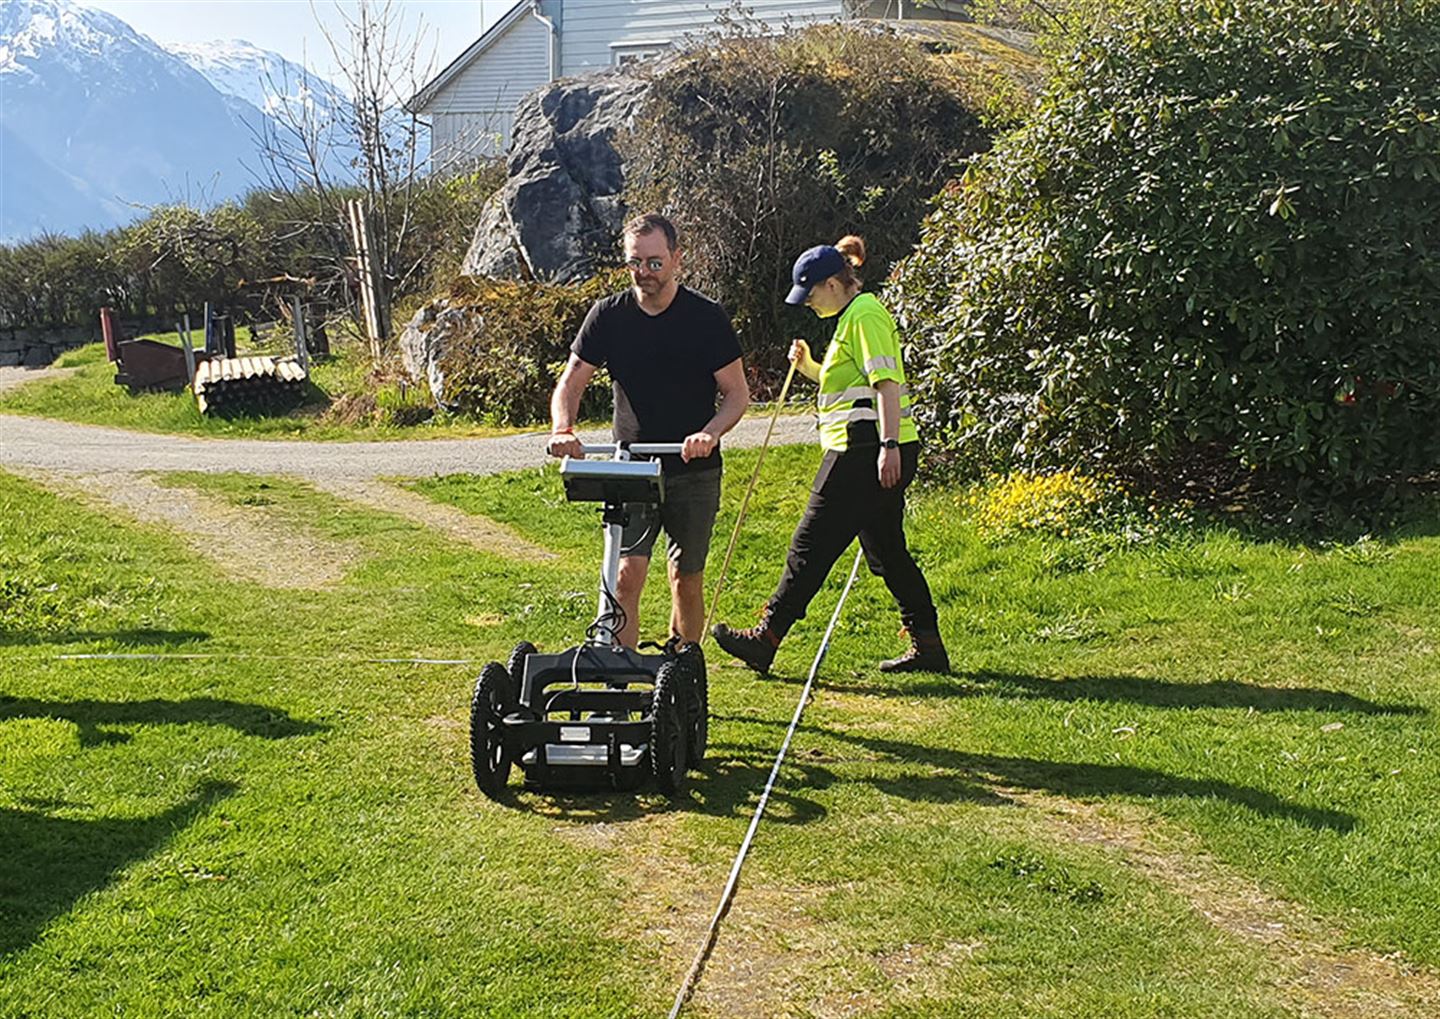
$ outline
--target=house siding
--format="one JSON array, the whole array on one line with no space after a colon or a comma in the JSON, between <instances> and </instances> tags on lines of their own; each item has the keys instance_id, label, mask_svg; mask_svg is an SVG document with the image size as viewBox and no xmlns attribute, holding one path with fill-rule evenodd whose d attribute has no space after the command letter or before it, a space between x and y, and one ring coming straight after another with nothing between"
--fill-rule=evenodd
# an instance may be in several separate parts
<instances>
[{"instance_id":1,"label":"house siding","mask_svg":"<svg viewBox=\"0 0 1440 1019\"><path fill-rule=\"evenodd\" d=\"M472 113L512 109L523 95L549 80L550 60L550 33L539 19L527 15L517 21L476 59L435 95L426 108L427 113Z\"/></svg>"},{"instance_id":2,"label":"house siding","mask_svg":"<svg viewBox=\"0 0 1440 1019\"><path fill-rule=\"evenodd\" d=\"M526 93L550 81L551 45L550 31L542 21L525 13L455 77L436 92L421 112L431 123L431 169L440 172L463 166L478 157L503 154L510 144L516 105Z\"/></svg>"},{"instance_id":3,"label":"house siding","mask_svg":"<svg viewBox=\"0 0 1440 1019\"><path fill-rule=\"evenodd\" d=\"M504 154L512 136L514 117L514 108L466 113L460 112L438 113L430 115L431 135L431 169L441 173L463 169L476 159Z\"/></svg>"},{"instance_id":4,"label":"house siding","mask_svg":"<svg viewBox=\"0 0 1440 1019\"><path fill-rule=\"evenodd\" d=\"M698 35L716 29L716 17L732 9L729 0L583 0L577 3L573 1L564 3L560 50L561 76L568 76L613 65L616 46L681 42L687 34ZM751 16L774 29L786 24L840 19L849 6L844 0L746 0Z\"/></svg>"}]
</instances>

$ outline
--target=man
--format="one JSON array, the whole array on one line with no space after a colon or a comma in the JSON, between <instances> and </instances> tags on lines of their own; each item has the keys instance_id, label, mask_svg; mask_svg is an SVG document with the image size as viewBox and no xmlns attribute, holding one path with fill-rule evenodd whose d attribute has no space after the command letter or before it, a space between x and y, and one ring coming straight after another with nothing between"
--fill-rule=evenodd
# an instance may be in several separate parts
<instances>
[{"instance_id":1,"label":"man","mask_svg":"<svg viewBox=\"0 0 1440 1019\"><path fill-rule=\"evenodd\" d=\"M582 393L598 367L607 367L614 383L614 437L616 441L684 444L680 457L664 457L665 499L663 507L632 505L629 525L624 529L617 596L626 619L618 639L632 649L638 642L640 599L657 533L663 528L669 541L668 570L672 600L670 634L685 641L699 641L704 620L703 571L719 502L721 471L719 439L739 421L750 401L735 331L723 307L677 282L683 258L674 226L662 215L651 213L630 220L623 231L624 257L633 284L628 290L597 301L590 309L571 347L572 353L551 397L552 432L546 447L551 456L581 456L581 445L572 432Z\"/></svg>"}]
</instances>

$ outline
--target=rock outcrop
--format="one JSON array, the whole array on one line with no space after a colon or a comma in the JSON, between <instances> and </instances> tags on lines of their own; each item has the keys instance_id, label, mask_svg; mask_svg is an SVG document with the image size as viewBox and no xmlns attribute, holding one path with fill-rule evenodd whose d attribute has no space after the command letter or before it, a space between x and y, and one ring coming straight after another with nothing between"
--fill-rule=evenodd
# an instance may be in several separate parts
<instances>
[{"instance_id":1,"label":"rock outcrop","mask_svg":"<svg viewBox=\"0 0 1440 1019\"><path fill-rule=\"evenodd\" d=\"M486 205L461 271L467 275L566 283L593 275L598 260L611 253L627 212L621 198L625 183L623 163L613 144L615 136L629 127L642 104L647 87L645 79L617 70L556 82L530 93L517 108L507 182Z\"/></svg>"},{"instance_id":2,"label":"rock outcrop","mask_svg":"<svg viewBox=\"0 0 1440 1019\"><path fill-rule=\"evenodd\" d=\"M443 357L450 344L480 327L478 310L467 306L452 307L449 299L441 298L422 307L406 325L398 340L405 370L415 379L426 383L437 406L448 407L453 402L447 397L445 374L442 367Z\"/></svg>"}]
</instances>

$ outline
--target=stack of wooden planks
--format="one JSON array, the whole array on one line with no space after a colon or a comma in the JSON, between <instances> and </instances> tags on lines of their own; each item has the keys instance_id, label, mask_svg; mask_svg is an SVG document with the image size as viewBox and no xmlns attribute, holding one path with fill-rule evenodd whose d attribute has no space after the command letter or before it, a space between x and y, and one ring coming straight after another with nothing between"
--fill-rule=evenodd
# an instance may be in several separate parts
<instances>
[{"instance_id":1,"label":"stack of wooden planks","mask_svg":"<svg viewBox=\"0 0 1440 1019\"><path fill-rule=\"evenodd\" d=\"M292 360L277 360L270 357L251 356L231 358L214 358L200 362L196 368L193 389L200 411L204 414L251 413L290 408L301 402L305 393L307 374L300 364Z\"/></svg>"}]
</instances>

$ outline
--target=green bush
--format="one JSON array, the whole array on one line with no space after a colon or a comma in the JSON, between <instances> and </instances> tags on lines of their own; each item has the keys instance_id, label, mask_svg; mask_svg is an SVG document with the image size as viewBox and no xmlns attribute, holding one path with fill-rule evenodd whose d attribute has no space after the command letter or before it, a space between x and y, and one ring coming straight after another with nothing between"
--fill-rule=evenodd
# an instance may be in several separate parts
<instances>
[{"instance_id":1,"label":"green bush","mask_svg":"<svg viewBox=\"0 0 1440 1019\"><path fill-rule=\"evenodd\" d=\"M1027 466L1185 464L1199 455L1226 457L1275 481L1302 507L1386 492L1392 483L1440 464L1440 8L1431 0L1316 3L1311 0L1199 0L1133 12L1064 61L1031 121L973 162L962 181L938 197L918 252L902 266L887 296L911 342L923 414L951 459L975 470Z\"/></svg>"},{"instance_id":2,"label":"green bush","mask_svg":"<svg viewBox=\"0 0 1440 1019\"><path fill-rule=\"evenodd\" d=\"M778 36L737 35L655 68L649 100L631 135L616 141L626 160L629 208L666 210L681 226L688 282L722 302L735 320L747 360L772 369L781 368L789 336L826 337L828 325L782 304L794 257L803 249L856 231L866 237L871 259L863 275L882 280L893 262L912 249L930 197L957 169L962 158L988 146L991 131L977 111L993 109L994 76L931 56L919 43L883 30L822 26Z\"/></svg>"},{"instance_id":3,"label":"green bush","mask_svg":"<svg viewBox=\"0 0 1440 1019\"><path fill-rule=\"evenodd\" d=\"M569 355L569 347L592 302L627 285L621 273L609 273L570 286L464 277L455 283L448 296L432 306L433 322L426 327L441 331L445 348L439 363L445 378L445 396L455 409L499 425L517 425L549 420L549 397ZM611 394L607 376L602 372L586 389L580 409L581 417L592 420L609 415Z\"/></svg>"},{"instance_id":4,"label":"green bush","mask_svg":"<svg viewBox=\"0 0 1440 1019\"><path fill-rule=\"evenodd\" d=\"M48 235L0 247L0 327L94 325L100 306L111 306L126 323L170 330L186 311L197 320L205 302L236 311L243 321L275 319L296 292L321 310L351 307L350 243L339 208L344 199L360 194L356 189L331 188L324 191L254 189L241 200L202 210L183 205L158 206L131 224L102 233L87 232L75 237ZM392 232L385 246L395 260L390 285L393 304L400 308L455 276L483 203L503 179L503 167L491 161L464 175L426 178L411 189L407 216L397 223L374 222L375 229Z\"/></svg>"}]
</instances>

